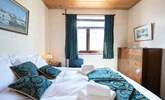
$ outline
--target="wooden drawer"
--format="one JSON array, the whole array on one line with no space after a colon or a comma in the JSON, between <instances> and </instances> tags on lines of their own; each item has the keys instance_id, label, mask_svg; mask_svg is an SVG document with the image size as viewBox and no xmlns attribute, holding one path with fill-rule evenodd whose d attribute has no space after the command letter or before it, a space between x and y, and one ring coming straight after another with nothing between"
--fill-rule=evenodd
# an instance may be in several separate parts
<instances>
[{"instance_id":1,"label":"wooden drawer","mask_svg":"<svg viewBox=\"0 0 165 100\"><path fill-rule=\"evenodd\" d=\"M119 51L123 51L118 53L118 58L123 59L128 59L129 55L128 57L129 50L125 48L120 48Z\"/></svg>"},{"instance_id":2,"label":"wooden drawer","mask_svg":"<svg viewBox=\"0 0 165 100\"><path fill-rule=\"evenodd\" d=\"M130 60L129 65L131 68L142 68L142 63L140 61L134 60Z\"/></svg>"},{"instance_id":3,"label":"wooden drawer","mask_svg":"<svg viewBox=\"0 0 165 100\"><path fill-rule=\"evenodd\" d=\"M142 74L141 70L137 69L133 71L131 71L127 74L128 76L129 77L140 84L142 84L142 78L141 80L142 76L141 78Z\"/></svg>"},{"instance_id":4,"label":"wooden drawer","mask_svg":"<svg viewBox=\"0 0 165 100\"><path fill-rule=\"evenodd\" d=\"M141 49L129 49L128 55L135 56L142 56L143 50Z\"/></svg>"}]
</instances>

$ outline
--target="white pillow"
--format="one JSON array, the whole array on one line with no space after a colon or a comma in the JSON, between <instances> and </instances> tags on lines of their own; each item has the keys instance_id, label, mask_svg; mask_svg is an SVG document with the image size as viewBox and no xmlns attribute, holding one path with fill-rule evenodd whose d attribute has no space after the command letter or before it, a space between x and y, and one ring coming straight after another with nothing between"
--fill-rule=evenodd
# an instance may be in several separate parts
<instances>
[{"instance_id":1,"label":"white pillow","mask_svg":"<svg viewBox=\"0 0 165 100\"><path fill-rule=\"evenodd\" d=\"M40 56L39 55L38 59L35 64L36 64L37 67L40 68L43 66L48 65L46 61Z\"/></svg>"},{"instance_id":2,"label":"white pillow","mask_svg":"<svg viewBox=\"0 0 165 100\"><path fill-rule=\"evenodd\" d=\"M47 65L46 61L40 56L37 54L32 54L34 55L22 56L13 56L15 55L10 56L10 60L13 66L14 65L15 66L29 61L33 63L39 68L45 65Z\"/></svg>"},{"instance_id":3,"label":"white pillow","mask_svg":"<svg viewBox=\"0 0 165 100\"><path fill-rule=\"evenodd\" d=\"M15 66L29 61L35 64L36 64L37 61L39 57L37 54L33 54L35 55L21 56L16 56L14 55L10 56L10 60L12 65Z\"/></svg>"},{"instance_id":4,"label":"white pillow","mask_svg":"<svg viewBox=\"0 0 165 100\"><path fill-rule=\"evenodd\" d=\"M15 77L15 76L11 70L10 67L11 66L13 65L10 63L10 61L9 57L0 57L0 92L4 90L4 89L8 87L8 85L12 83L13 81L14 83Z\"/></svg>"}]
</instances>

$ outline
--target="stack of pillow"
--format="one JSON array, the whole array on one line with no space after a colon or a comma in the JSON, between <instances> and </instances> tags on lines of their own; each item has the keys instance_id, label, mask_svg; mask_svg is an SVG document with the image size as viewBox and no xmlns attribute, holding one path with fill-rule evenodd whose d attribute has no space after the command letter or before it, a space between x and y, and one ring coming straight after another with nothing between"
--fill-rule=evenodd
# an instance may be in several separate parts
<instances>
[{"instance_id":1,"label":"stack of pillow","mask_svg":"<svg viewBox=\"0 0 165 100\"><path fill-rule=\"evenodd\" d=\"M1 77L5 76L4 73L7 75L9 75L4 78L6 84L1 84L0 82L0 92L2 87L5 87L7 84L10 89L27 96L31 98L31 99L40 100L41 97L46 90L52 83L52 82L47 79L53 79L62 71L60 70L55 68L47 64L40 56L36 55L30 55L32 56L20 57L8 57L0 58L0 65L5 65L2 71L6 71L6 72L0 72L3 73ZM16 81L14 81L14 74L16 77ZM9 76L9 79L5 79L8 78ZM7 74L5 73L7 72ZM8 67L9 66L11 67Z\"/></svg>"}]
</instances>

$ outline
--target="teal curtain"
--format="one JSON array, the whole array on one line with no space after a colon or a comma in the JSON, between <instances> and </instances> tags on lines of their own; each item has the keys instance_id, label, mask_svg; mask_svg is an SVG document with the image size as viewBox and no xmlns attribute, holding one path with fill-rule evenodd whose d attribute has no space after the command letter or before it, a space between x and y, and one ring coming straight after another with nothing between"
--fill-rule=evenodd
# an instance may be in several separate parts
<instances>
[{"instance_id":1,"label":"teal curtain","mask_svg":"<svg viewBox=\"0 0 165 100\"><path fill-rule=\"evenodd\" d=\"M77 59L78 57L77 42L77 15L73 14L67 14L66 17L66 33L65 48L65 53L66 59Z\"/></svg>"},{"instance_id":2,"label":"teal curtain","mask_svg":"<svg viewBox=\"0 0 165 100\"><path fill-rule=\"evenodd\" d=\"M114 53L113 49L114 41L114 33L113 35L114 31L114 15L105 15L105 22L104 37L104 41L103 54L103 58L106 59L110 59L114 58Z\"/></svg>"}]
</instances>

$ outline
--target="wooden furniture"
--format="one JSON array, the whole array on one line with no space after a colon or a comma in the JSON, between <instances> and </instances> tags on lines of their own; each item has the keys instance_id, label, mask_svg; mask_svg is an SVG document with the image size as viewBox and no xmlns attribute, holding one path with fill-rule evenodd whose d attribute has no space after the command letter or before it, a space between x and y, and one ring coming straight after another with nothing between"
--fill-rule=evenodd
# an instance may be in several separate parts
<instances>
[{"instance_id":1,"label":"wooden furniture","mask_svg":"<svg viewBox=\"0 0 165 100\"><path fill-rule=\"evenodd\" d=\"M60 64L62 63L58 61L54 61L52 59L51 62L50 60L48 64L52 66L59 67L63 66Z\"/></svg>"},{"instance_id":2,"label":"wooden furniture","mask_svg":"<svg viewBox=\"0 0 165 100\"><path fill-rule=\"evenodd\" d=\"M160 94L160 88L161 72L162 54L162 49L150 48L141 48L137 49L133 48L119 48L118 51L118 70L122 73L139 83L151 91L159 96Z\"/></svg>"}]
</instances>

